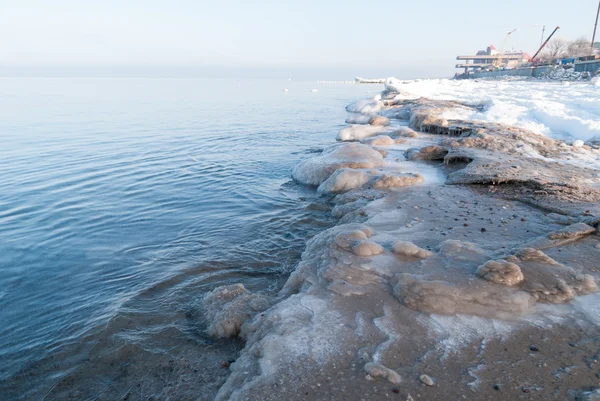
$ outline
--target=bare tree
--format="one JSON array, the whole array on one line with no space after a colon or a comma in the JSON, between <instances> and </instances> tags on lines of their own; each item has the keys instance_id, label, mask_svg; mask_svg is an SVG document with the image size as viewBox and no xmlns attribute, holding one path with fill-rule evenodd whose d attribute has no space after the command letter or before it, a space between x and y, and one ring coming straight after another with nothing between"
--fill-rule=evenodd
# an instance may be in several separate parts
<instances>
[{"instance_id":1,"label":"bare tree","mask_svg":"<svg viewBox=\"0 0 600 401\"><path fill-rule=\"evenodd\" d=\"M553 60L565 56L567 49L569 45L569 42L563 39L555 38L548 43L545 48L543 54L543 58L546 60Z\"/></svg>"},{"instance_id":2,"label":"bare tree","mask_svg":"<svg viewBox=\"0 0 600 401\"><path fill-rule=\"evenodd\" d=\"M589 41L585 37L581 37L573 41L568 44L566 51L567 56L573 58L587 56L593 54Z\"/></svg>"}]
</instances>

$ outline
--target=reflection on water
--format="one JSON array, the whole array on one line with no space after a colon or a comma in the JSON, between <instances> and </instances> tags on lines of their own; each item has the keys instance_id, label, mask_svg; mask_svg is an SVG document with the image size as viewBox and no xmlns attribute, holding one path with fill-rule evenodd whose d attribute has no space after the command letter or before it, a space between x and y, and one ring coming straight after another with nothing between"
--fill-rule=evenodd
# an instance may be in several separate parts
<instances>
[{"instance_id":1,"label":"reflection on water","mask_svg":"<svg viewBox=\"0 0 600 401\"><path fill-rule=\"evenodd\" d=\"M313 84L268 81L174 80L1 79L0 88L0 212L0 399L198 399L210 399L228 372L220 364L234 358L241 344L206 338L198 298L217 285L241 281L251 290L275 291L297 261L307 239L330 224L327 201L289 181L290 170L309 148L328 143L345 117L343 106L350 100L363 97L369 86L335 85L321 87L318 93L310 93ZM290 92L280 92L283 84Z\"/></svg>"}]
</instances>

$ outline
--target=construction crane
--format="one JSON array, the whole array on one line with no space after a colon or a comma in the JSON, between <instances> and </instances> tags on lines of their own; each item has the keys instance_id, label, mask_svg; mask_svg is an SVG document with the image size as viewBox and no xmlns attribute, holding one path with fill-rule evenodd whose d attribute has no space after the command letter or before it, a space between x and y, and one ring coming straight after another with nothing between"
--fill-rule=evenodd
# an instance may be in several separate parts
<instances>
[{"instance_id":1,"label":"construction crane","mask_svg":"<svg viewBox=\"0 0 600 401\"><path fill-rule=\"evenodd\" d=\"M553 36L560 28L558 25L554 30L548 37L545 42L541 45L537 52L535 53L533 57L531 57L530 62L534 62L536 58L547 44Z\"/></svg>"},{"instance_id":2,"label":"construction crane","mask_svg":"<svg viewBox=\"0 0 600 401\"><path fill-rule=\"evenodd\" d=\"M516 28L511 31L507 32L501 50L500 57L494 62L494 66L496 67L500 67L502 60L504 52L505 47L508 40L509 36L517 30Z\"/></svg>"}]
</instances>

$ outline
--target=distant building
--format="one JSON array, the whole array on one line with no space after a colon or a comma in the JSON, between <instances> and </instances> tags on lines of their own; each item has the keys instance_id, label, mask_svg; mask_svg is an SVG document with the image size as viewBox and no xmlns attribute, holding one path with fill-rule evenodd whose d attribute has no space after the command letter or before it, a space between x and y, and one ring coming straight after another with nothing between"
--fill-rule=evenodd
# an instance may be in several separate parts
<instances>
[{"instance_id":1,"label":"distant building","mask_svg":"<svg viewBox=\"0 0 600 401\"><path fill-rule=\"evenodd\" d=\"M484 50L480 50L473 56L458 56L456 60L464 60L465 63L456 65L456 68L464 68L466 73L470 70L472 71L499 68L514 68L519 66L524 63L528 62L530 58L528 54L522 51L518 52L508 52L500 53L492 44Z\"/></svg>"}]
</instances>

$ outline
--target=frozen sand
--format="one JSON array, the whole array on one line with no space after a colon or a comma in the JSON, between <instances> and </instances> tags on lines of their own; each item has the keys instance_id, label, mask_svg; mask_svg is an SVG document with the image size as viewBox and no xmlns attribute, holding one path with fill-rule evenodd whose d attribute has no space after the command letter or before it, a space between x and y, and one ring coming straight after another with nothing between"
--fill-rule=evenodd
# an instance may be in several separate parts
<instances>
[{"instance_id":1,"label":"frozen sand","mask_svg":"<svg viewBox=\"0 0 600 401\"><path fill-rule=\"evenodd\" d=\"M480 122L471 120L489 113L477 94L491 91L480 82L463 89L446 82L424 81L403 84L392 79L383 94L348 106L347 111L369 116L382 115L390 119L388 138L404 141L367 141L382 135L370 125L356 125L352 135L339 135L338 140L364 143L338 144L303 162L294 169L293 178L331 196L338 225L310 239L300 263L276 298L267 300L240 287L218 289L206 297L205 307L216 335L238 334L246 343L216 398L225 400L334 399L420 399L435 400L458 399L484 400L579 399L598 385L600 339L597 282L599 276L600 237L596 234L600 213L598 150L591 144L575 147L557 140L557 130L546 131L519 114L515 125L489 115ZM575 132L586 140L595 135L599 118L579 114ZM557 89L540 85L530 89L545 99ZM499 102L518 88L495 88ZM558 126L573 116L569 113L561 114ZM518 98L515 103L531 101Z\"/></svg>"}]
</instances>

